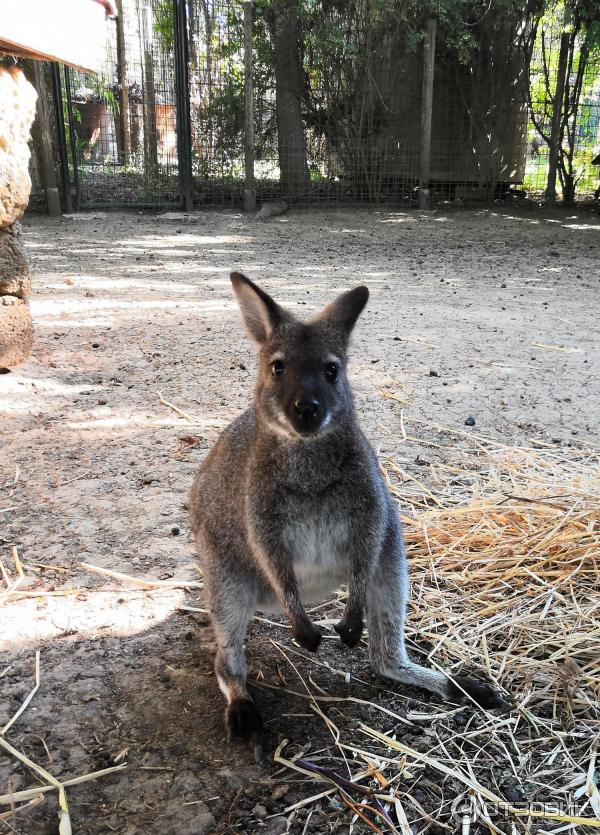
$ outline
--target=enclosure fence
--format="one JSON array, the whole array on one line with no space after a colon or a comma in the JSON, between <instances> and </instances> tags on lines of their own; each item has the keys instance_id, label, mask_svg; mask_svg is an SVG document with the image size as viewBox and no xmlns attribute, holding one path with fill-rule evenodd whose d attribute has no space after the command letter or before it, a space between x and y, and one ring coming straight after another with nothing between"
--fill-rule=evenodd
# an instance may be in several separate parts
<instances>
[{"instance_id":1,"label":"enclosure fence","mask_svg":"<svg viewBox=\"0 0 600 835\"><path fill-rule=\"evenodd\" d=\"M311 37L302 43L298 81L302 100L302 144L291 142L276 101L290 91L278 90L272 67L277 48L275 23L252 12L251 5L231 0L119 0L119 18L111 24L104 67L99 74L84 74L56 64L45 67L52 115L56 164L65 209L134 207L151 208L238 207L279 197L300 205L356 204L417 205L422 187L425 43L396 28L380 31L373 43L339 11L320 41L317 36L318 20L306 28ZM430 137L427 178L432 201L460 203L514 199L544 192L548 169L548 146L540 132L550 131L551 95L561 33L549 30L536 40L529 68L528 100L523 85L510 81L523 75L522 60L515 50L508 55L497 26L488 45L482 42L476 68L455 62L438 31L429 111ZM600 169L595 162L600 147L600 67L596 58L587 64L572 142L571 166L578 199L593 199ZM354 51L333 42L330 32L343 30ZM33 185L41 185L34 154ZM244 72L244 47L251 76Z\"/></svg>"}]
</instances>

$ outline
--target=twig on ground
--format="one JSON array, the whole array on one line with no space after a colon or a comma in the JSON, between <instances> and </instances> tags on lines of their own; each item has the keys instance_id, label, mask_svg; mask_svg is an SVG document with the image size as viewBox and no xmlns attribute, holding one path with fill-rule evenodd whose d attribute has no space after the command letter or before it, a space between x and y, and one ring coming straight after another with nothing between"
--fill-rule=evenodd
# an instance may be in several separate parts
<instances>
[{"instance_id":1,"label":"twig on ground","mask_svg":"<svg viewBox=\"0 0 600 835\"><path fill-rule=\"evenodd\" d=\"M9 811L0 813L0 821L7 821L14 817L21 812L31 807L39 805L44 802L45 798L42 794L38 794L30 801L20 806L15 806Z\"/></svg>"},{"instance_id":2,"label":"twig on ground","mask_svg":"<svg viewBox=\"0 0 600 835\"><path fill-rule=\"evenodd\" d=\"M192 423L199 423L199 421L191 415L170 402L163 397L161 391L157 390L156 392L158 396L160 403L166 406Z\"/></svg>"},{"instance_id":3,"label":"twig on ground","mask_svg":"<svg viewBox=\"0 0 600 835\"><path fill-rule=\"evenodd\" d=\"M12 556L17 576L15 580L11 581L10 577L1 559L0 560L0 573L1 573L7 588L0 598L0 602L1 602L10 596L14 595L18 588L25 578L22 565L18 553L16 546L12 546Z\"/></svg>"},{"instance_id":4,"label":"twig on ground","mask_svg":"<svg viewBox=\"0 0 600 835\"><path fill-rule=\"evenodd\" d=\"M40 686L40 651L37 649L35 657L35 685L20 707L9 721L4 726L0 731L0 736L4 736L10 728L16 721L19 717L26 709Z\"/></svg>"},{"instance_id":5,"label":"twig on ground","mask_svg":"<svg viewBox=\"0 0 600 835\"><path fill-rule=\"evenodd\" d=\"M129 766L126 762L117 766L111 767L94 772L91 772L62 782L62 785L67 788L87 782L95 780L113 773L123 771ZM8 794L0 795L0 804L7 804L11 802L11 799L15 801L28 799L34 797L38 794L45 793L55 790L56 786L53 784L36 787L32 789L24 790Z\"/></svg>"},{"instance_id":6,"label":"twig on ground","mask_svg":"<svg viewBox=\"0 0 600 835\"><path fill-rule=\"evenodd\" d=\"M79 564L88 571L100 575L110 577L121 581L134 583L150 590L161 589L175 589L179 588L188 589L199 589L203 588L203 583L198 581L188 580L169 581L157 580L147 580L129 575L124 573L111 570L90 564L85 561Z\"/></svg>"}]
</instances>

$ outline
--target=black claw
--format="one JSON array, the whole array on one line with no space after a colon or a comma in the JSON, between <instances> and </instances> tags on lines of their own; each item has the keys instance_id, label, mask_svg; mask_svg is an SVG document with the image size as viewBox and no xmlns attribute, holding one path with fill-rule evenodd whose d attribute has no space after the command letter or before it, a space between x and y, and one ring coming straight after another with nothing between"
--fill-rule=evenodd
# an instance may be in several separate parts
<instances>
[{"instance_id":1,"label":"black claw","mask_svg":"<svg viewBox=\"0 0 600 835\"><path fill-rule=\"evenodd\" d=\"M264 726L260 714L253 701L249 699L235 699L226 709L226 724L230 741L234 737L242 739L249 747L252 752L257 763L262 759L264 732Z\"/></svg>"},{"instance_id":2,"label":"black claw","mask_svg":"<svg viewBox=\"0 0 600 835\"><path fill-rule=\"evenodd\" d=\"M295 639L301 647L311 652L316 652L321 642L322 638L321 630L312 623L312 621L309 621L305 624L303 624L295 630L293 634Z\"/></svg>"},{"instance_id":3,"label":"black claw","mask_svg":"<svg viewBox=\"0 0 600 835\"><path fill-rule=\"evenodd\" d=\"M334 626L334 630L338 633L343 643L353 649L360 641L363 630L363 624L362 620L356 621L351 623L347 623L342 620Z\"/></svg>"},{"instance_id":4,"label":"black claw","mask_svg":"<svg viewBox=\"0 0 600 835\"><path fill-rule=\"evenodd\" d=\"M489 710L496 709L500 709L507 713L513 706L512 702L506 698L491 686L471 678L458 676L453 680L457 683L449 682L449 698L453 701L461 703L465 702L465 692L481 707Z\"/></svg>"}]
</instances>

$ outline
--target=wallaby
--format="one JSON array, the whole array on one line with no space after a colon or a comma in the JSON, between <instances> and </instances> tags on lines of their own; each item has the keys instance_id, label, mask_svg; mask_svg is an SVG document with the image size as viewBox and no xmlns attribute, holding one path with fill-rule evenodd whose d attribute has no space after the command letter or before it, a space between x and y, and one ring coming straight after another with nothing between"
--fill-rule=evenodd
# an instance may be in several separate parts
<instances>
[{"instance_id":1,"label":"wallaby","mask_svg":"<svg viewBox=\"0 0 600 835\"><path fill-rule=\"evenodd\" d=\"M205 584L217 646L215 669L218 683L227 701L226 722L230 735L246 739L258 760L262 754L263 722L246 688L245 634L256 608L264 609L278 603L290 621L294 638L305 649L316 652L322 635L305 610L303 602L321 602L342 583L349 583L344 615L335 628L344 643L353 648L361 638L366 609L371 664L377 674L435 692L448 700L461 701L465 694L487 709L507 706L501 695L487 684L420 666L409 659L405 646L404 626L408 589L407 569L400 518L382 477L375 453L357 423L347 372L349 336L370 295L364 285L344 293L307 322L298 320L244 275L234 272L231 279L247 330L259 347L259 365L254 404L225 429L196 475L190 498L190 514L203 564Z\"/></svg>"}]
</instances>

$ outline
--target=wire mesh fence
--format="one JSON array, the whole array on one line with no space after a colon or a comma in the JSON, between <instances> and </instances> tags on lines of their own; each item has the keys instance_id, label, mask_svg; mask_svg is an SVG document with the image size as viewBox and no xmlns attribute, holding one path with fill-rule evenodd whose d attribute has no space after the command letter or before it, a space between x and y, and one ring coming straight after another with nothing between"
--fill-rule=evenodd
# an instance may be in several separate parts
<instances>
[{"instance_id":1,"label":"wire mesh fence","mask_svg":"<svg viewBox=\"0 0 600 835\"><path fill-rule=\"evenodd\" d=\"M67 175L76 208L122 207L243 206L246 181L245 170L244 5L236 0L119 0L119 18L112 24L103 72L91 76L61 67L59 97L53 100L55 118L65 124ZM258 202L280 197L299 205L371 203L417 205L422 184L423 38L418 26L393 24L393 14L374 21L359 17L369 3L321 3L319 13L295 21L296 31L278 28L277 7L291 7L286 0L255 6L252 41L254 187ZM541 195L546 187L549 163L548 150L562 36L560 28L544 23L531 36L531 50L527 55L518 27L497 15L479 34L475 59L459 61L443 30L438 30L431 116L431 159L428 185L433 200L466 204ZM592 198L598 185L600 138L600 65L598 53L589 50L581 72L583 44L573 41L567 75L567 95L580 85L577 112L567 116L561 130L566 162L559 170L558 191L574 187L577 198ZM298 37L297 63L285 65L285 44Z\"/></svg>"},{"instance_id":2,"label":"wire mesh fence","mask_svg":"<svg viewBox=\"0 0 600 835\"><path fill-rule=\"evenodd\" d=\"M564 161L559 167L559 187L562 194L571 187L575 189L580 200L599 196L600 153L600 53L598 49L591 49L585 39L578 39L571 32L562 30L555 18L541 28L536 41L531 61L529 92L529 115L524 186L530 193L541 194L546 188L549 164L549 146L562 47L565 62L564 97L565 107L560 126Z\"/></svg>"},{"instance_id":3,"label":"wire mesh fence","mask_svg":"<svg viewBox=\"0 0 600 835\"><path fill-rule=\"evenodd\" d=\"M86 74L64 68L62 74L63 105L69 139L71 172L76 205L80 207L163 205L178 201L178 160L176 135L176 107L173 44L173 20L160 2L122 2L119 17L107 39L105 66L100 74Z\"/></svg>"}]
</instances>

